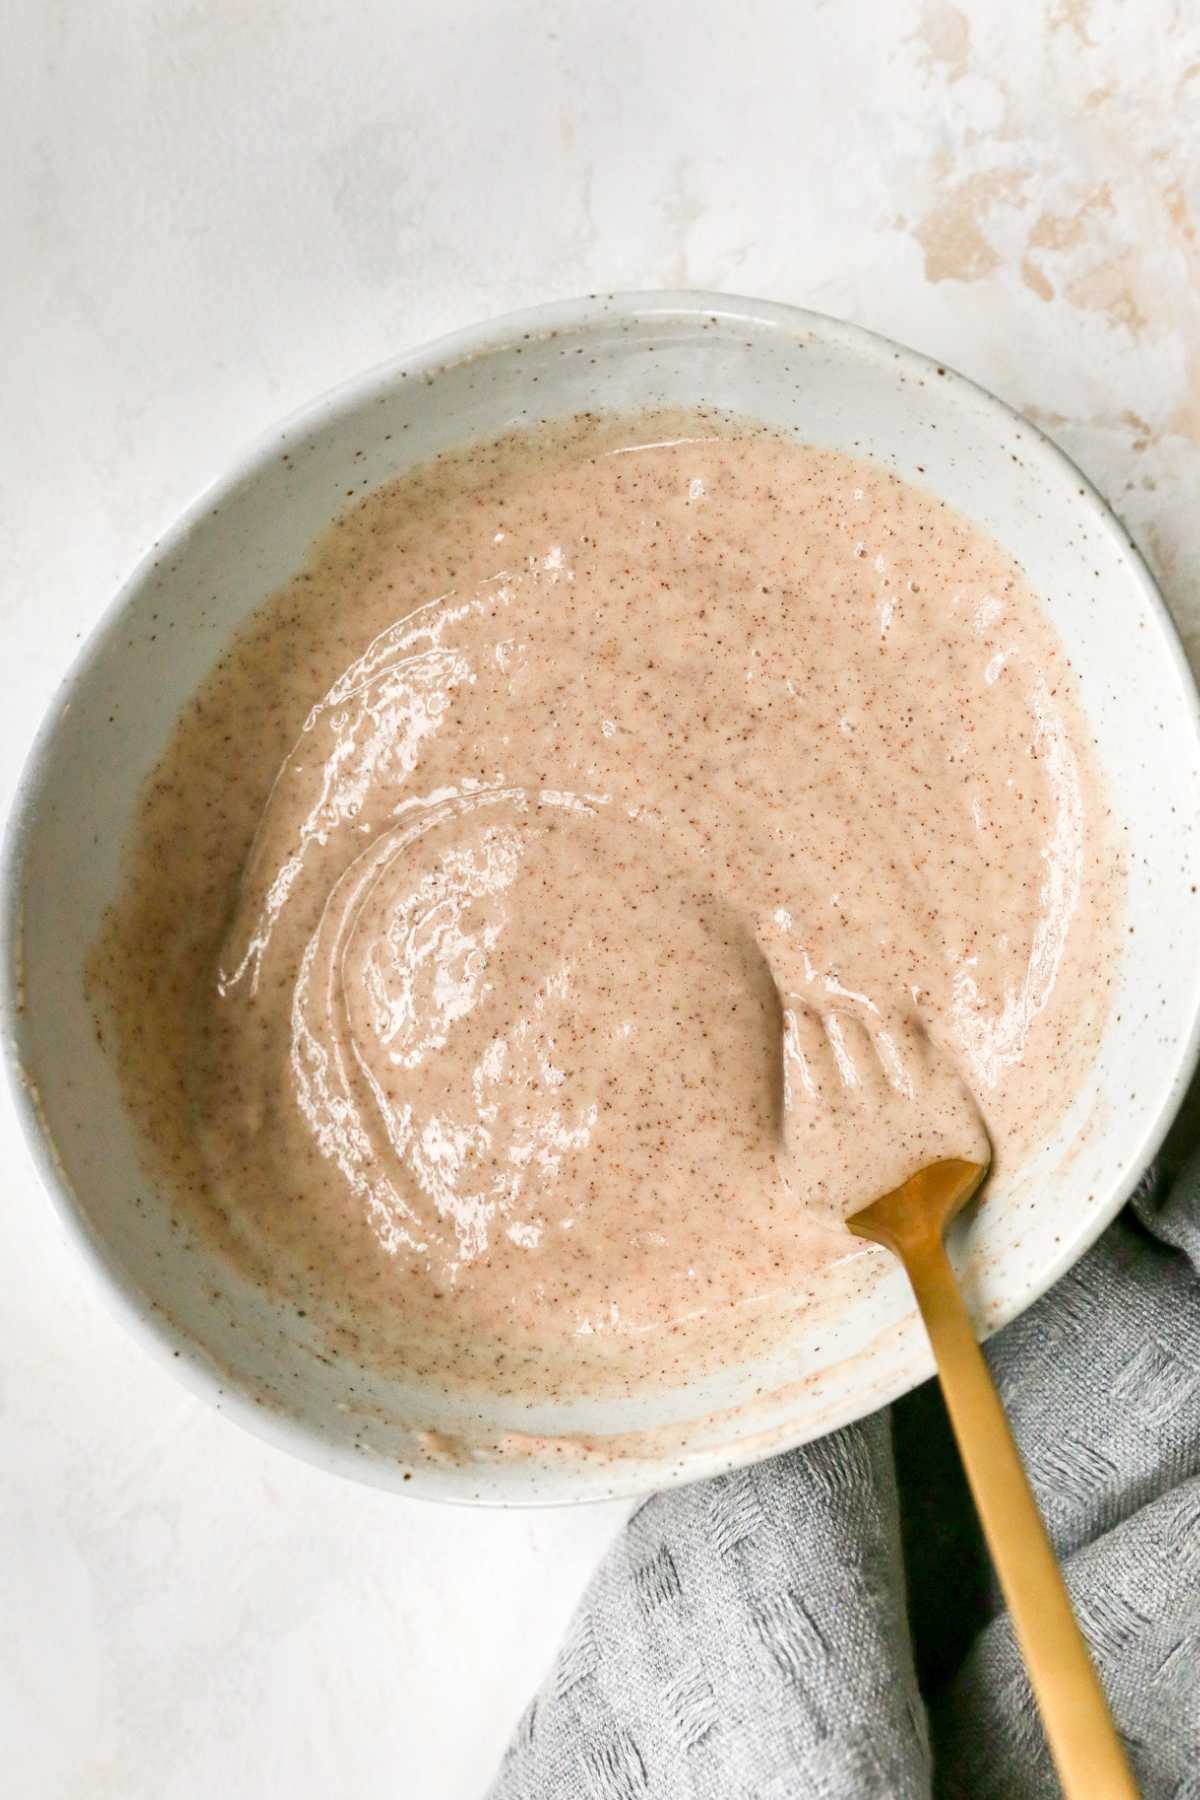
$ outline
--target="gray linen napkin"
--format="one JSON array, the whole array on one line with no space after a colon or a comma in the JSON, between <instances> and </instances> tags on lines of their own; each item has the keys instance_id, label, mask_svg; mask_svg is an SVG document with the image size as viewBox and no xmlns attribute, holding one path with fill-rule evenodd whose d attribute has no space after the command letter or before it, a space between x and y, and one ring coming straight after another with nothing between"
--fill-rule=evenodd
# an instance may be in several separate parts
<instances>
[{"instance_id":1,"label":"gray linen napkin","mask_svg":"<svg viewBox=\"0 0 1200 1800\"><path fill-rule=\"evenodd\" d=\"M524 1717L491 1792L492 1800L912 1800L919 1796L1033 1800L1059 1792L1008 1620L993 1587L932 1383L887 1412L756 1467L651 1498L637 1509L593 1580L546 1682ZM1168 1189L1148 1176L1131 1205L1069 1276L989 1344L987 1354L1146 1800L1200 1800L1200 1160Z\"/></svg>"}]
</instances>

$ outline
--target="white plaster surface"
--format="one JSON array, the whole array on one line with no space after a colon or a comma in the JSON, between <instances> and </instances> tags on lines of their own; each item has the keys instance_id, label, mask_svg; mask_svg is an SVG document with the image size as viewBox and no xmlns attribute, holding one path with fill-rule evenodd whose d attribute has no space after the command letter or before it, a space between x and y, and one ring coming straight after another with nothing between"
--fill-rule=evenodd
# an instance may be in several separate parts
<instances>
[{"instance_id":1,"label":"white plaster surface","mask_svg":"<svg viewBox=\"0 0 1200 1800\"><path fill-rule=\"evenodd\" d=\"M701 286L806 303L882 330L968 371L1043 424L1099 483L1138 537L1200 659L1200 14L1184 0L773 2L480 0L8 0L0 73L0 394L0 801L6 802L34 726L75 646L143 547L261 426L344 375L443 330L515 307L600 287ZM176 1387L109 1319L62 1240L4 1104L0 1128L0 1786L16 1800L469 1799L479 1794L621 1508L506 1516L423 1507L328 1478L243 1435Z\"/></svg>"}]
</instances>

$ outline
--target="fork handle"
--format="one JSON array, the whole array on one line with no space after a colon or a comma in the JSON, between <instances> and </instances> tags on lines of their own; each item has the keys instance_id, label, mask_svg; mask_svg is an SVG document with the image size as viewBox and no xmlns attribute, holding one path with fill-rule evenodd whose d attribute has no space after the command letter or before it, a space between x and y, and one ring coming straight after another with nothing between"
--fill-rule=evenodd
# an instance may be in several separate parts
<instances>
[{"instance_id":1,"label":"fork handle","mask_svg":"<svg viewBox=\"0 0 1200 1800\"><path fill-rule=\"evenodd\" d=\"M1041 1713L1051 1753L1067 1800L1138 1800L1138 1792L1008 1424L940 1237L932 1233L920 1243L904 1246L903 1260L931 1342L952 1426L987 1542Z\"/></svg>"}]
</instances>

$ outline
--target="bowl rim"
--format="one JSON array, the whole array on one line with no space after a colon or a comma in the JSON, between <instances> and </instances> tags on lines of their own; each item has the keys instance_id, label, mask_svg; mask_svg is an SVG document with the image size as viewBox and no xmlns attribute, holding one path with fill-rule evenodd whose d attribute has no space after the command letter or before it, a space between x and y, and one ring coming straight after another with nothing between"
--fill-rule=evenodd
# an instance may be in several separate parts
<instances>
[{"instance_id":1,"label":"bowl rim","mask_svg":"<svg viewBox=\"0 0 1200 1800\"><path fill-rule=\"evenodd\" d=\"M74 1197L22 1056L24 1003L22 957L23 871L49 751L61 718L130 602L158 564L169 558L202 519L277 456L281 442L315 430L402 378L428 376L534 338L625 320L687 317L731 320L838 344L859 357L886 359L915 374L937 373L958 398L993 421L1020 427L1032 450L1058 477L1069 476L1105 533L1114 539L1171 663L1200 757L1200 693L1173 616L1130 533L1086 474L1031 419L952 366L856 324L794 304L703 290L601 290L529 307L461 328L381 360L322 392L259 431L221 474L203 486L138 558L85 636L43 712L21 768L0 844L0 1051L13 1104L34 1169L96 1296L150 1354L195 1395L263 1440L330 1473L427 1501L511 1508L627 1498L739 1467L803 1441L781 1430L767 1446L753 1440L665 1461L648 1482L645 1462L605 1464L610 1481L577 1494L488 1493L488 1471L472 1471L484 1492L430 1491L422 1480L403 1484L400 1467L343 1449L300 1420L256 1404L231 1384L218 1365L129 1277ZM1180 1051L1161 1075L1127 1174L1042 1266L1015 1308L1005 1309L980 1330L985 1339L1037 1300L1088 1250L1134 1191L1160 1147L1200 1060L1200 963L1197 959L1191 1022ZM933 1372L929 1355L852 1406L841 1423L851 1423L890 1403Z\"/></svg>"}]
</instances>

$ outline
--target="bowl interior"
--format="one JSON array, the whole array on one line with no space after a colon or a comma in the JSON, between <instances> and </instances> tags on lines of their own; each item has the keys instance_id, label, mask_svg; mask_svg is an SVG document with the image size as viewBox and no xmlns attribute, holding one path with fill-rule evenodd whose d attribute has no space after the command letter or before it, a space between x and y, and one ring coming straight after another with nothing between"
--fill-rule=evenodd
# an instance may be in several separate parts
<instances>
[{"instance_id":1,"label":"bowl interior","mask_svg":"<svg viewBox=\"0 0 1200 1800\"><path fill-rule=\"evenodd\" d=\"M180 708L236 626L289 576L347 499L435 453L524 423L578 412L708 404L769 423L806 441L874 457L938 494L1000 539L1021 561L1077 668L1129 869L1128 911L1109 1022L1092 1079L1048 1142L993 1195L972 1231L967 1277L976 1314L988 1330L1010 1318L1070 1264L1128 1194L1166 1126L1190 1071L1200 994L1197 930L1200 752L1194 689L1160 601L1126 536L1079 474L1034 429L962 379L851 327L784 308L696 295L573 303L483 329L364 378L279 428L226 483L204 496L138 569L81 658L35 749L12 832L9 888L15 1043L21 1100L48 1179L115 1300L204 1392L244 1421L326 1466L438 1497L512 1502L597 1497L688 1479L814 1435L872 1409L930 1371L902 1275L881 1259L857 1305L800 1331L767 1365L735 1367L687 1388L629 1400L540 1407L471 1401L321 1361L300 1320L273 1307L172 1225L168 1200L147 1181L84 995L83 966L115 887L140 785L159 757Z\"/></svg>"}]
</instances>

